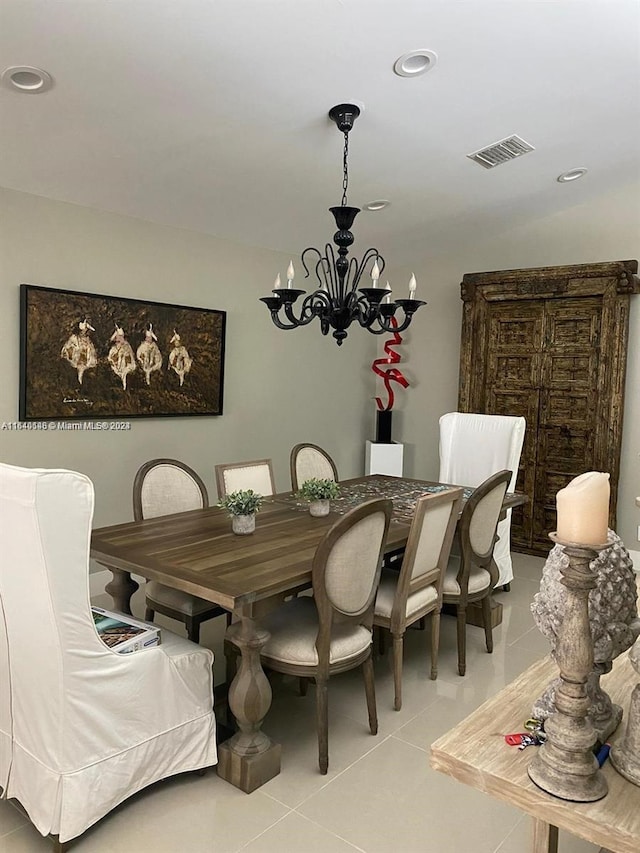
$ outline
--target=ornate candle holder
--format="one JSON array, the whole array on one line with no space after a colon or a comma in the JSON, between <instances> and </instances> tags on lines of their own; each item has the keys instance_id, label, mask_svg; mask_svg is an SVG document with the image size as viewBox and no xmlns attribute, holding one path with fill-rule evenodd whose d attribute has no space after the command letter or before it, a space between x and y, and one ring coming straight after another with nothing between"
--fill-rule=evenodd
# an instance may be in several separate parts
<instances>
[{"instance_id":1,"label":"ornate candle holder","mask_svg":"<svg viewBox=\"0 0 640 853\"><path fill-rule=\"evenodd\" d=\"M625 734L622 740L613 746L610 753L611 761L616 770L628 780L636 785L640 786L640 683L638 683L632 692ZM640 642L636 642L628 658L636 671L640 676Z\"/></svg>"},{"instance_id":2,"label":"ornate candle holder","mask_svg":"<svg viewBox=\"0 0 640 853\"><path fill-rule=\"evenodd\" d=\"M595 572L597 585L589 594L589 619L594 651L594 665L587 682L587 691L591 704L588 714L600 742L604 743L618 726L622 716L622 708L612 703L610 697L600 686L600 677L611 670L613 659L632 646L640 632L640 621L638 617L636 579L631 558L619 536L614 531L608 530L608 541L611 547L601 552L591 564L591 569ZM561 581L561 569L568 559L561 545L554 545L544 566L539 592L535 595L531 608L537 627L550 642L552 655L555 655L557 637L564 615L566 590ZM561 679L554 679L532 706L532 716L545 721L555 710L555 694Z\"/></svg>"},{"instance_id":3,"label":"ornate candle holder","mask_svg":"<svg viewBox=\"0 0 640 853\"><path fill-rule=\"evenodd\" d=\"M555 656L560 669L560 681L555 698L556 711L547 719L545 727L546 741L538 750L528 768L528 775L537 786L550 794L569 801L588 802L599 800L607 794L608 789L606 781L598 766L593 750L597 735L588 714L591 701L587 693L587 679L593 668L593 645L590 631L588 602L589 592L596 587L596 576L590 565L596 555L611 544L587 545L560 541L554 532L549 537L564 548L569 563L561 566L562 582L566 589L565 610L563 622L558 634Z\"/></svg>"}]
</instances>

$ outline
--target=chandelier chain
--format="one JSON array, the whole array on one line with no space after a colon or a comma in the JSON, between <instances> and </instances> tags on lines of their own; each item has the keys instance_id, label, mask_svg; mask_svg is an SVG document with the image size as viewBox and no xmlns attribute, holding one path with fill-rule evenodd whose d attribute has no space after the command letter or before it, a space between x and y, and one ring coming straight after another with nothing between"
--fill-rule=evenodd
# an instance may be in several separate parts
<instances>
[{"instance_id":1,"label":"chandelier chain","mask_svg":"<svg viewBox=\"0 0 640 853\"><path fill-rule=\"evenodd\" d=\"M344 131L343 172L343 192L341 204L343 206L347 205L348 174L348 131Z\"/></svg>"}]
</instances>

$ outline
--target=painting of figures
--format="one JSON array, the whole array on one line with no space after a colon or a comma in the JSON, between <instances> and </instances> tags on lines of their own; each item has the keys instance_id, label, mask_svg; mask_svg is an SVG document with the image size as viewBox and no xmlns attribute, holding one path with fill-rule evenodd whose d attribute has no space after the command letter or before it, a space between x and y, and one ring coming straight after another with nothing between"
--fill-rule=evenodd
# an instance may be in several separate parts
<instances>
[{"instance_id":1,"label":"painting of figures","mask_svg":"<svg viewBox=\"0 0 640 853\"><path fill-rule=\"evenodd\" d=\"M222 311L108 296L23 284L20 288L21 322L20 420L154 417L222 414L226 313Z\"/></svg>"}]
</instances>

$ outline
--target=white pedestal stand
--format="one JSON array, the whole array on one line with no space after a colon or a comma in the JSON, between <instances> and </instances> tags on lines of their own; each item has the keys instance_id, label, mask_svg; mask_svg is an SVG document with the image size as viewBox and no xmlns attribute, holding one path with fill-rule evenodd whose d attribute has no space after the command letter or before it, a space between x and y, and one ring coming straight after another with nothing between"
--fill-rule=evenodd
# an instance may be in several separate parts
<instances>
[{"instance_id":1,"label":"white pedestal stand","mask_svg":"<svg viewBox=\"0 0 640 853\"><path fill-rule=\"evenodd\" d=\"M401 477L403 474L403 453L404 445L396 442L388 443L378 443L368 440L366 442L365 465L365 472L367 475L372 474L382 474Z\"/></svg>"}]
</instances>

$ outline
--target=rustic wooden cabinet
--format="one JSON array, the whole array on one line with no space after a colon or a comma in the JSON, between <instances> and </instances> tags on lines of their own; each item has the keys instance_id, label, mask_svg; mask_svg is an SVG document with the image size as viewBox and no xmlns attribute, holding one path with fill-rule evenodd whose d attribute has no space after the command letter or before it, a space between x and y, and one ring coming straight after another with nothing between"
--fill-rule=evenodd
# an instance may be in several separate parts
<instances>
[{"instance_id":1,"label":"rustic wooden cabinet","mask_svg":"<svg viewBox=\"0 0 640 853\"><path fill-rule=\"evenodd\" d=\"M546 555L551 545L547 533L555 528L555 494L575 476L592 469L611 473L610 526L615 529L616 505L622 425L630 295L640 292L637 261L614 262L465 274L461 286L463 310L459 394L459 411L525 416L527 424L517 488L531 497L530 503L513 511L511 542L514 550Z\"/></svg>"}]
</instances>

